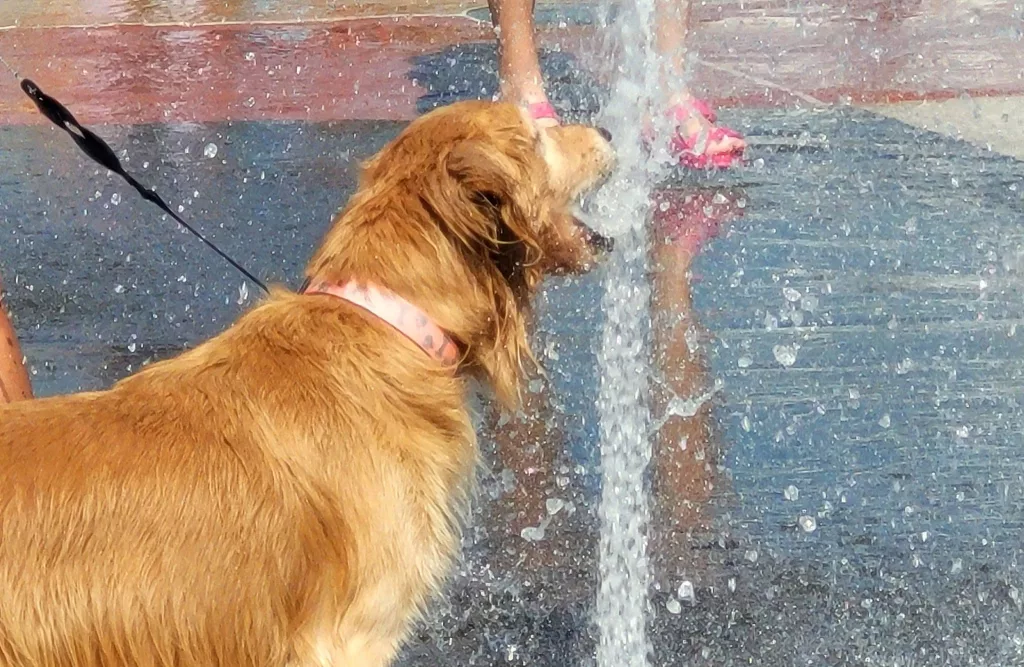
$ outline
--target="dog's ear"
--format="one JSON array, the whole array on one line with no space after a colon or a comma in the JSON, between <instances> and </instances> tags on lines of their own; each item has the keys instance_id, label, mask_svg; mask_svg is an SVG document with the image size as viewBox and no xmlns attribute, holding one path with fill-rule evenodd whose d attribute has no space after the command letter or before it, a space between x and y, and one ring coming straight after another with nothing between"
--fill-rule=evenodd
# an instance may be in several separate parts
<instances>
[{"instance_id":1,"label":"dog's ear","mask_svg":"<svg viewBox=\"0 0 1024 667\"><path fill-rule=\"evenodd\" d=\"M442 157L443 163L438 179L424 195L442 223L464 248L478 270L478 279L493 302L489 328L475 347L479 362L499 397L508 406L517 406L525 362L537 365L527 340L529 296L542 277L542 253L539 230L547 202L538 188L532 145L519 146L514 139L500 151L490 142L468 139L457 143Z\"/></svg>"},{"instance_id":2,"label":"dog's ear","mask_svg":"<svg viewBox=\"0 0 1024 667\"><path fill-rule=\"evenodd\" d=\"M537 255L541 251L537 240L541 201L536 189L528 147L519 147L513 140L506 151L500 151L492 144L477 140L464 140L453 146L445 159L444 169L447 176L465 200L484 213L491 226L490 240L507 242L515 240L525 245L526 254ZM474 235L479 234L479 229L459 230Z\"/></svg>"}]
</instances>

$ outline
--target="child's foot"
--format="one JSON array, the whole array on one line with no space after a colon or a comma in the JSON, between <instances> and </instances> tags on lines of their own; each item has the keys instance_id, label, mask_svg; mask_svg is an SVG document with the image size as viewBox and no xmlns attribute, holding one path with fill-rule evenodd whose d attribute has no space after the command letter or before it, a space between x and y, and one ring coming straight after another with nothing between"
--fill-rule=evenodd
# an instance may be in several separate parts
<instances>
[{"instance_id":1,"label":"child's foot","mask_svg":"<svg viewBox=\"0 0 1024 667\"><path fill-rule=\"evenodd\" d=\"M706 102L690 97L675 98L666 114L675 124L675 132L670 140L669 149L684 167L699 169L716 168L728 168L742 160L746 144L742 136L734 130L714 124L717 118L714 112Z\"/></svg>"}]
</instances>

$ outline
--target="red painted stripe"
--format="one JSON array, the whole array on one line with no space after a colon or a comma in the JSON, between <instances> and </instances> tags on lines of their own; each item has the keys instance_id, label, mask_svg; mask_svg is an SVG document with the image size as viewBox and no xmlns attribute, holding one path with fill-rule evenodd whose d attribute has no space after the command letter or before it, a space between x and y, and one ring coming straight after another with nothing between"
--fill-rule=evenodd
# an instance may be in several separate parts
<instances>
[{"instance_id":1,"label":"red painted stripe","mask_svg":"<svg viewBox=\"0 0 1024 667\"><path fill-rule=\"evenodd\" d=\"M61 100L86 124L243 120L282 120L409 119L416 116L415 102L425 91L408 77L411 58L455 44L489 38L477 22L459 18L407 18L345 21L334 24L185 27L116 26L91 29L19 29L0 32L0 54L50 94ZM0 79L0 123L44 123L12 79Z\"/></svg>"}]
</instances>

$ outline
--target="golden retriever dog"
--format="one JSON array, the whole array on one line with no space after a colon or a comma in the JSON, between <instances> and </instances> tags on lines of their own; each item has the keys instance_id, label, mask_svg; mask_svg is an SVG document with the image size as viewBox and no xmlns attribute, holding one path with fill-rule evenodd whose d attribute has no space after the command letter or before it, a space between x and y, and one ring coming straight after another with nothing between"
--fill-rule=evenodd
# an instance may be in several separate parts
<instances>
[{"instance_id":1,"label":"golden retriever dog","mask_svg":"<svg viewBox=\"0 0 1024 667\"><path fill-rule=\"evenodd\" d=\"M6 667L111 666L313 666L376 667L388 664L447 573L458 548L459 524L479 456L465 396L471 377L487 382L505 406L514 406L532 356L526 334L531 293L546 273L585 271L593 265L606 244L572 215L573 201L608 175L614 160L606 132L576 125L541 131L514 105L467 101L437 110L416 120L365 165L358 190L336 219L306 269L308 288L298 294L279 288L222 334L171 360L156 363L107 390L0 406L0 664Z\"/></svg>"}]
</instances>

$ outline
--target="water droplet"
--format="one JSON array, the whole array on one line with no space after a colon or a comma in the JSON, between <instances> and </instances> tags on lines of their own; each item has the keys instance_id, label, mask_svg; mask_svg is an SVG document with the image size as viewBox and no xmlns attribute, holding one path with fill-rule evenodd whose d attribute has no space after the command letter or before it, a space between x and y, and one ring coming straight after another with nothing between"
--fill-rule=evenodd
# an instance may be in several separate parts
<instances>
[{"instance_id":1,"label":"water droplet","mask_svg":"<svg viewBox=\"0 0 1024 667\"><path fill-rule=\"evenodd\" d=\"M794 344L792 345L777 345L772 348L773 354L778 363L785 367L790 367L794 365L797 359L798 346Z\"/></svg>"},{"instance_id":2,"label":"water droplet","mask_svg":"<svg viewBox=\"0 0 1024 667\"><path fill-rule=\"evenodd\" d=\"M119 294L124 293L125 289L125 287L121 284L117 284L114 289L115 293Z\"/></svg>"},{"instance_id":3,"label":"water droplet","mask_svg":"<svg viewBox=\"0 0 1024 667\"><path fill-rule=\"evenodd\" d=\"M256 56L254 52L246 52L244 55L245 60L251 62L255 60Z\"/></svg>"},{"instance_id":4,"label":"water droplet","mask_svg":"<svg viewBox=\"0 0 1024 667\"><path fill-rule=\"evenodd\" d=\"M516 488L516 483L515 474L509 468L504 468L499 475L499 482L502 489L505 493L510 492Z\"/></svg>"},{"instance_id":5,"label":"water droplet","mask_svg":"<svg viewBox=\"0 0 1024 667\"><path fill-rule=\"evenodd\" d=\"M805 311L809 312L813 312L817 309L819 301L817 297L813 295L805 295L801 300L801 308Z\"/></svg>"},{"instance_id":6,"label":"water droplet","mask_svg":"<svg viewBox=\"0 0 1024 667\"><path fill-rule=\"evenodd\" d=\"M240 305L244 303L247 300L249 293L248 287L246 282L243 282L239 289L239 296L237 302Z\"/></svg>"},{"instance_id":7,"label":"water droplet","mask_svg":"<svg viewBox=\"0 0 1024 667\"><path fill-rule=\"evenodd\" d=\"M741 426L745 432L750 432L752 427L751 421L747 415L745 414L741 420Z\"/></svg>"},{"instance_id":8,"label":"water droplet","mask_svg":"<svg viewBox=\"0 0 1024 667\"><path fill-rule=\"evenodd\" d=\"M816 520L813 516L807 515L801 515L798 520L799 525L802 530L807 533L815 532L816 528Z\"/></svg>"},{"instance_id":9,"label":"water droplet","mask_svg":"<svg viewBox=\"0 0 1024 667\"><path fill-rule=\"evenodd\" d=\"M891 425L891 418L889 413L885 413L879 420L878 423L882 428L889 428Z\"/></svg>"},{"instance_id":10,"label":"water droplet","mask_svg":"<svg viewBox=\"0 0 1024 667\"><path fill-rule=\"evenodd\" d=\"M787 301L792 302L796 302L801 300L802 294L797 290L793 288L789 287L784 287L782 291L784 297Z\"/></svg>"},{"instance_id":11,"label":"water droplet","mask_svg":"<svg viewBox=\"0 0 1024 667\"><path fill-rule=\"evenodd\" d=\"M522 538L530 542L535 542L542 541L545 536L545 528L541 525L536 527L525 527L520 533Z\"/></svg>"},{"instance_id":12,"label":"water droplet","mask_svg":"<svg viewBox=\"0 0 1024 667\"><path fill-rule=\"evenodd\" d=\"M135 342L130 342L127 346L127 348L130 353L134 353L136 351L137 347Z\"/></svg>"},{"instance_id":13,"label":"water droplet","mask_svg":"<svg viewBox=\"0 0 1024 667\"><path fill-rule=\"evenodd\" d=\"M925 542L928 540L929 536L929 532L927 531L922 531L919 536L921 541L921 542Z\"/></svg>"},{"instance_id":14,"label":"water droplet","mask_svg":"<svg viewBox=\"0 0 1024 667\"><path fill-rule=\"evenodd\" d=\"M737 586L736 577L729 577L727 583L728 590L731 592L735 592Z\"/></svg>"},{"instance_id":15,"label":"water droplet","mask_svg":"<svg viewBox=\"0 0 1024 667\"><path fill-rule=\"evenodd\" d=\"M205 147L203 153L205 157L210 159L215 158L218 152L218 146L214 143L208 143Z\"/></svg>"},{"instance_id":16,"label":"water droplet","mask_svg":"<svg viewBox=\"0 0 1024 667\"><path fill-rule=\"evenodd\" d=\"M680 602L675 598L670 598L666 603L666 607L668 611L672 614L677 614L681 613L682 607Z\"/></svg>"},{"instance_id":17,"label":"water droplet","mask_svg":"<svg viewBox=\"0 0 1024 667\"><path fill-rule=\"evenodd\" d=\"M111 204L116 206L120 204L121 200L121 195L116 192L111 195L110 202Z\"/></svg>"},{"instance_id":18,"label":"water droplet","mask_svg":"<svg viewBox=\"0 0 1024 667\"><path fill-rule=\"evenodd\" d=\"M738 368L747 368L751 366L753 362L752 358L748 355L743 355L738 358L737 362Z\"/></svg>"},{"instance_id":19,"label":"water droplet","mask_svg":"<svg viewBox=\"0 0 1024 667\"><path fill-rule=\"evenodd\" d=\"M692 603L695 602L695 591L692 582L688 580L681 581L681 583L677 592L680 600Z\"/></svg>"},{"instance_id":20,"label":"water droplet","mask_svg":"<svg viewBox=\"0 0 1024 667\"><path fill-rule=\"evenodd\" d=\"M558 498L548 498L545 503L547 512L550 515L554 515L564 508L565 504L564 501Z\"/></svg>"},{"instance_id":21,"label":"water droplet","mask_svg":"<svg viewBox=\"0 0 1024 667\"><path fill-rule=\"evenodd\" d=\"M963 567L962 559L956 557L952 562L950 570L950 574L956 575L962 571Z\"/></svg>"},{"instance_id":22,"label":"water droplet","mask_svg":"<svg viewBox=\"0 0 1024 667\"><path fill-rule=\"evenodd\" d=\"M790 501L797 501L799 498L799 489L794 485L789 485L784 489L783 494L785 500Z\"/></svg>"},{"instance_id":23,"label":"water droplet","mask_svg":"<svg viewBox=\"0 0 1024 667\"><path fill-rule=\"evenodd\" d=\"M757 551L753 549L745 551L744 557L748 562L753 563L757 563L759 555Z\"/></svg>"}]
</instances>

